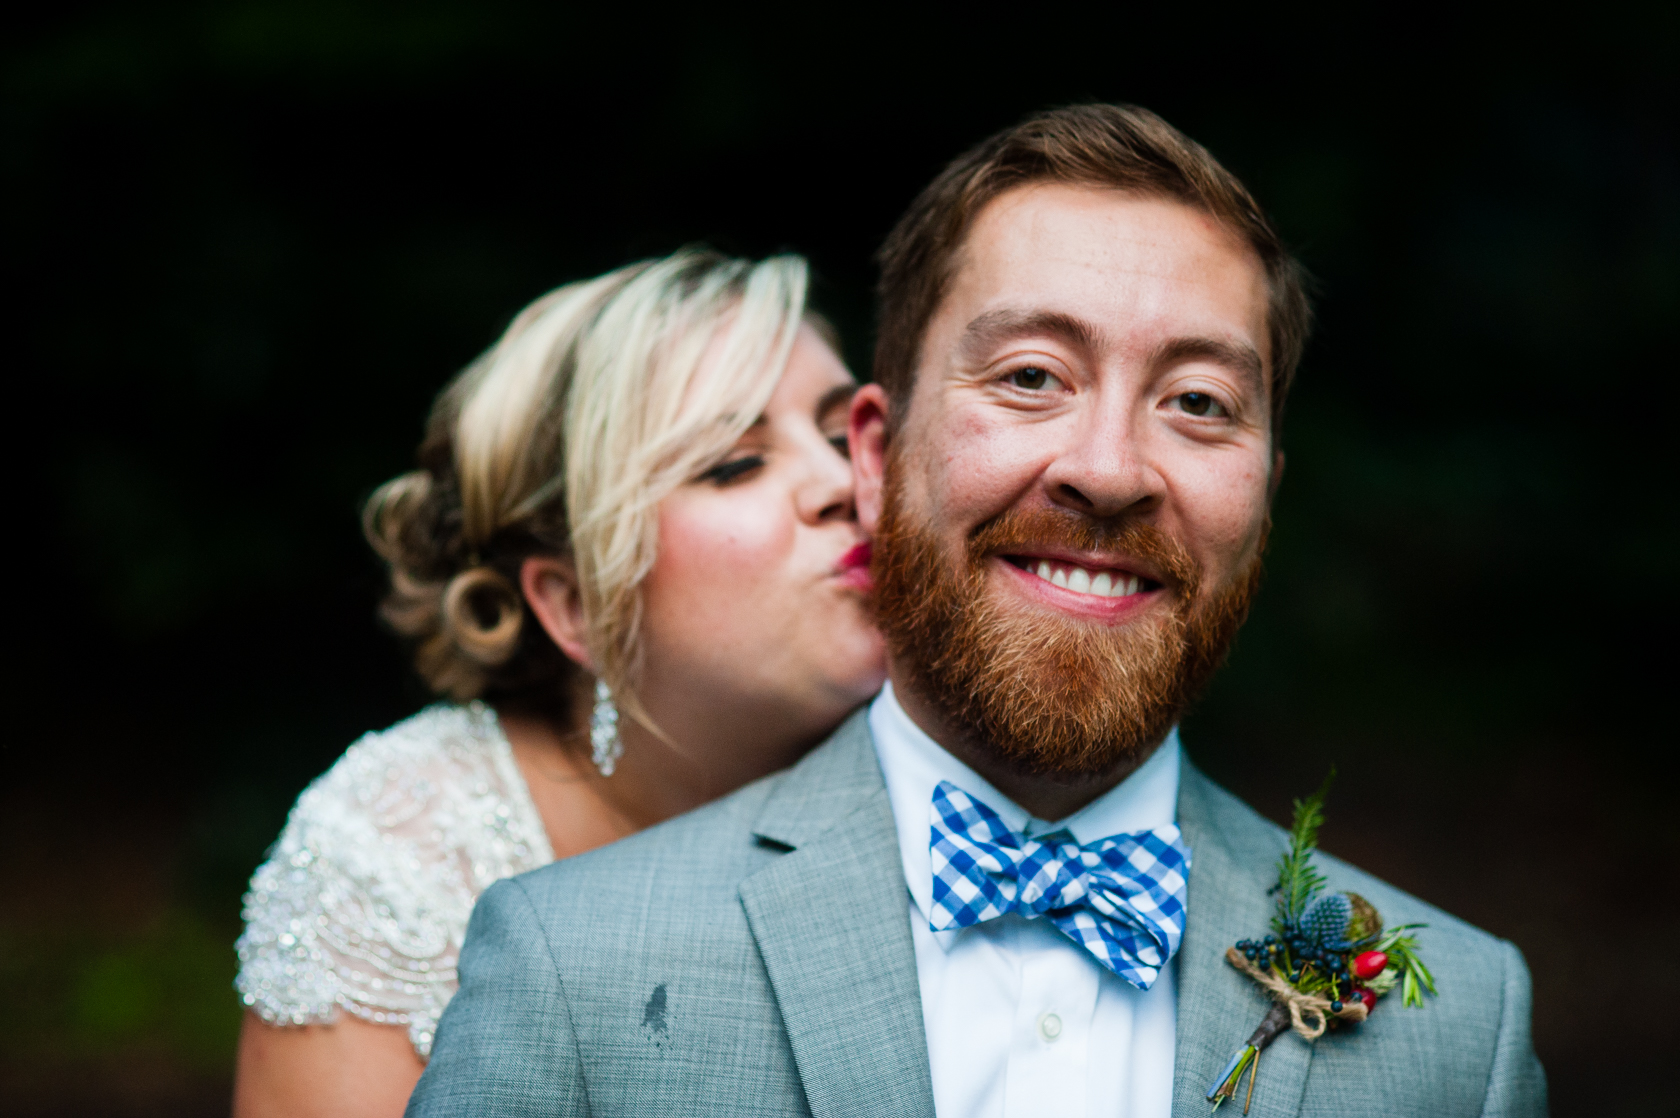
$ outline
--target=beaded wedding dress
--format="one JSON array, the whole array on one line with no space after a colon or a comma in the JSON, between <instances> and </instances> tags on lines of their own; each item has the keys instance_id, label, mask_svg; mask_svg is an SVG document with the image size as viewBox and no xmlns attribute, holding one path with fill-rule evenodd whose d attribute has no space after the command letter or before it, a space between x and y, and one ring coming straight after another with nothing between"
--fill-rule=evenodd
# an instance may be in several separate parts
<instances>
[{"instance_id":1,"label":"beaded wedding dress","mask_svg":"<svg viewBox=\"0 0 1680 1118\"><path fill-rule=\"evenodd\" d=\"M480 703L434 706L382 732L366 735L301 795L268 859L255 873L243 907L246 928L237 945L241 968L235 984L245 1005L273 1025L331 1023L344 1010L371 1022L403 1026L422 1059L429 1054L438 1019L457 986L456 964L471 910L478 896L496 880L542 866L554 860L547 835L493 711Z\"/></svg>"}]
</instances>

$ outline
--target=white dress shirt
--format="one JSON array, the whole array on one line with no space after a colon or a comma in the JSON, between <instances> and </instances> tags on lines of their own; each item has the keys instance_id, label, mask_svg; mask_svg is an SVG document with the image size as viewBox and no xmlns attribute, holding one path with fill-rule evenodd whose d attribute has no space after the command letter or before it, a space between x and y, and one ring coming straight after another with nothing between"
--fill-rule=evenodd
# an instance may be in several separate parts
<instances>
[{"instance_id":1,"label":"white dress shirt","mask_svg":"<svg viewBox=\"0 0 1680 1118\"><path fill-rule=\"evenodd\" d=\"M1025 1115L1169 1118L1176 1026L1173 967L1167 966L1149 991L1140 991L1107 969L1048 921L1012 914L967 928L942 932L930 930L932 875L929 844L932 794L939 780L951 781L992 808L1010 828L1033 838L1065 829L1082 845L1113 834L1145 830L1175 822L1181 752L1176 727L1150 759L1120 784L1069 818L1054 822L1036 821L918 728L898 704L890 682L870 708L869 722L894 814L903 859L936 1111L940 1118L1014 1118Z\"/></svg>"}]
</instances>

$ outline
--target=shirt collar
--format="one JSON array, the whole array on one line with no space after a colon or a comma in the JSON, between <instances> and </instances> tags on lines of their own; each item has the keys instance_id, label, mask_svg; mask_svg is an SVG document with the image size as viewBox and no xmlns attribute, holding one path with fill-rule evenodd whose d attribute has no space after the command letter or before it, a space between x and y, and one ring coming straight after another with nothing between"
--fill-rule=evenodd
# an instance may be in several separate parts
<instances>
[{"instance_id":1,"label":"shirt collar","mask_svg":"<svg viewBox=\"0 0 1680 1118\"><path fill-rule=\"evenodd\" d=\"M1032 817L932 739L905 714L889 681L869 709L869 724L894 815L906 880L913 900L926 921L931 911L932 875L930 854L931 804L934 789L941 780L949 780L988 805L1012 829L1032 837L1066 829L1081 846L1113 834L1137 832L1175 823L1181 760L1181 749L1176 725L1148 760L1119 784L1076 813L1060 821L1039 821ZM959 932L935 933L945 948Z\"/></svg>"}]
</instances>

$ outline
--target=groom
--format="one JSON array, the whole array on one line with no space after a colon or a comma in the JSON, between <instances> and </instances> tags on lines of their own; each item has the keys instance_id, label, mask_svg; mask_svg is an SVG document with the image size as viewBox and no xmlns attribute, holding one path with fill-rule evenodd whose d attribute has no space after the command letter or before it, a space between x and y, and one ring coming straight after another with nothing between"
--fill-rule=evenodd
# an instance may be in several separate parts
<instances>
[{"instance_id":1,"label":"groom","mask_svg":"<svg viewBox=\"0 0 1680 1118\"><path fill-rule=\"evenodd\" d=\"M1244 188L1197 145L1145 110L1093 104L1047 113L996 136L955 162L916 201L885 244L877 383L859 390L850 426L861 520L874 537L877 608L892 653L890 686L799 765L701 810L606 848L494 886L476 907L453 1001L409 1113L444 1114L1206 1115L1205 1091L1268 1009L1261 991L1222 959L1226 946L1266 931L1282 833L1198 773L1181 754L1176 720L1222 659L1254 596L1281 460L1275 428L1309 325L1300 272ZM1413 923L1441 994L1413 1010L1388 997L1366 1022L1307 1042L1288 1032L1263 1053L1252 1114L1542 1115L1545 1083L1529 1042L1529 979L1517 950L1331 858L1322 859L1331 886L1368 897L1389 924ZM1003 884L972 868L990 850L1068 850L1082 846L1048 897L1029 873ZM1081 872L1110 855L1131 898L1120 910L1084 902Z\"/></svg>"}]
</instances>

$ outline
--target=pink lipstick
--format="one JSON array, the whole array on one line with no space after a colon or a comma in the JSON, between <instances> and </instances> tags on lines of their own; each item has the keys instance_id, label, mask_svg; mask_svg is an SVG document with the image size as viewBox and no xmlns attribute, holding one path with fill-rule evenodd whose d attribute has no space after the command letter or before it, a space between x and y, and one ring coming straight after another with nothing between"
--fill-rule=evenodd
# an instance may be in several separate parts
<instances>
[{"instance_id":1,"label":"pink lipstick","mask_svg":"<svg viewBox=\"0 0 1680 1118\"><path fill-rule=\"evenodd\" d=\"M866 593L873 588L869 569L872 553L871 542L865 541L856 545L843 554L837 561L833 572L835 577L844 585Z\"/></svg>"}]
</instances>

